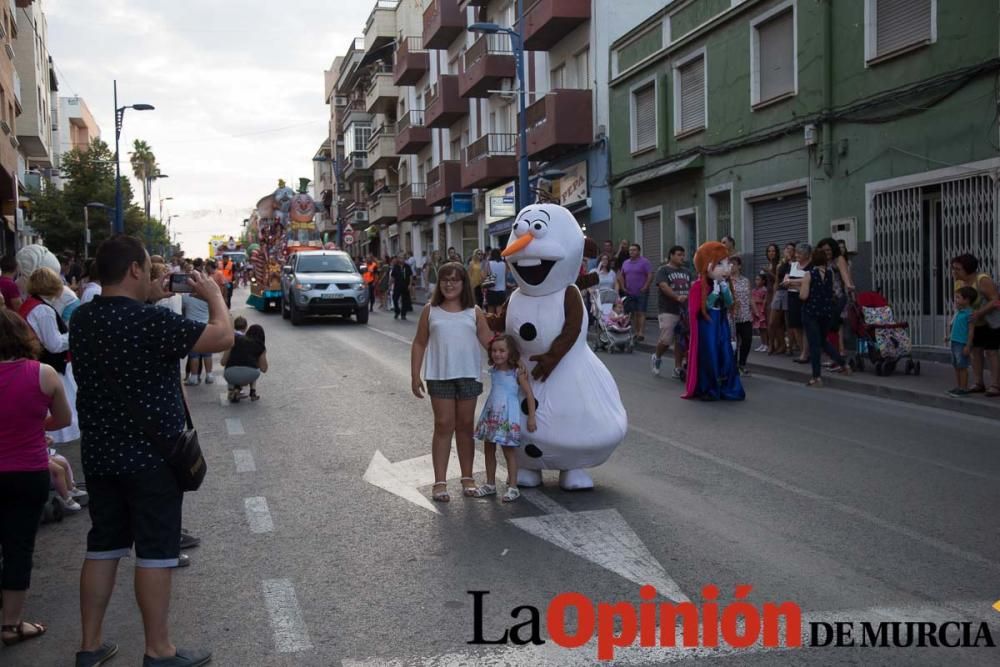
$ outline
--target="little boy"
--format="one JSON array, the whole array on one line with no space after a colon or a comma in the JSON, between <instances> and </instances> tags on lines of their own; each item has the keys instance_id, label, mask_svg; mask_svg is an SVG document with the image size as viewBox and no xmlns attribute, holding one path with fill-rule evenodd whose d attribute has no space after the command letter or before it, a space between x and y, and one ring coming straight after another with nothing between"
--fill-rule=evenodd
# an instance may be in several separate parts
<instances>
[{"instance_id":1,"label":"little boy","mask_svg":"<svg viewBox=\"0 0 1000 667\"><path fill-rule=\"evenodd\" d=\"M970 363L969 353L973 344L974 328L970 326L970 321L973 311L972 306L978 295L977 290L967 285L958 289L955 293L954 301L956 310L950 329L950 334L945 341L950 341L953 366L955 370L957 386L945 393L954 397L960 397L968 394L968 370Z\"/></svg>"}]
</instances>

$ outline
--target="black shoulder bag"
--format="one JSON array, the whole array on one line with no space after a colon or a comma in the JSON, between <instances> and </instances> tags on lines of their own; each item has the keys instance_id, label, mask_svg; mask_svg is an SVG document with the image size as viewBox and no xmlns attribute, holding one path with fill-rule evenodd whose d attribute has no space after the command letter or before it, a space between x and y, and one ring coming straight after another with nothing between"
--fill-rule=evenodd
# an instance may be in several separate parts
<instances>
[{"instance_id":1,"label":"black shoulder bag","mask_svg":"<svg viewBox=\"0 0 1000 667\"><path fill-rule=\"evenodd\" d=\"M137 407L123 393L106 367L102 367L102 371L108 384L113 390L118 398L125 406L132 419L141 426L147 438L157 449L171 470L181 490L185 492L196 491L201 486L207 471L207 467L183 392L181 396L185 414L186 428L172 442L153 428Z\"/></svg>"}]
</instances>

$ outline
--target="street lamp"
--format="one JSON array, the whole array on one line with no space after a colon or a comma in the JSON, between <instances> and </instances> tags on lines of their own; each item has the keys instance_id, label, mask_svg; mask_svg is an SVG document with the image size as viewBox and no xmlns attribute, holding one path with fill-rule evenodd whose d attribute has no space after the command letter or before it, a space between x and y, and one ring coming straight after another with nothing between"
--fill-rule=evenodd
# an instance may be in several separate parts
<instances>
[{"instance_id":1,"label":"street lamp","mask_svg":"<svg viewBox=\"0 0 1000 667\"><path fill-rule=\"evenodd\" d=\"M165 197L160 196L159 201L159 219L162 224L163 220L163 201L169 201L175 199L171 196Z\"/></svg>"},{"instance_id":2,"label":"street lamp","mask_svg":"<svg viewBox=\"0 0 1000 667\"><path fill-rule=\"evenodd\" d=\"M509 36L515 60L519 91L518 127L520 148L519 153L517 198L516 205L517 211L526 206L529 199L529 175L527 151L525 104L526 84L524 61L524 41L523 37L524 15L524 0L517 0L517 30L500 26L496 23L482 22L473 23L467 28L470 32L486 34L494 34L503 33Z\"/></svg>"},{"instance_id":3,"label":"street lamp","mask_svg":"<svg viewBox=\"0 0 1000 667\"><path fill-rule=\"evenodd\" d=\"M119 143L125 111L130 108L139 111L146 111L155 109L152 105L142 103L118 107L117 88L117 83L115 79L114 84L115 130L115 159L116 167L115 214L113 232L118 233L124 233L124 222L122 198L120 167L120 156Z\"/></svg>"}]
</instances>

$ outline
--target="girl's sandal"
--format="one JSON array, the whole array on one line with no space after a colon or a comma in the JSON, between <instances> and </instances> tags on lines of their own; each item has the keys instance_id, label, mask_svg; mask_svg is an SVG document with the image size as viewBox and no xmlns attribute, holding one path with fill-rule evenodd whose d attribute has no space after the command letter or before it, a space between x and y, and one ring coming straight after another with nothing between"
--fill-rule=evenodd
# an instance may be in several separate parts
<instances>
[{"instance_id":1,"label":"girl's sandal","mask_svg":"<svg viewBox=\"0 0 1000 667\"><path fill-rule=\"evenodd\" d=\"M463 495L466 497L476 497L477 488L473 477L461 477L460 480L462 484L463 488ZM471 483L471 486L467 486L466 483Z\"/></svg>"},{"instance_id":2,"label":"girl's sandal","mask_svg":"<svg viewBox=\"0 0 1000 667\"><path fill-rule=\"evenodd\" d=\"M1000 386L994 385L985 390L985 397L1000 397Z\"/></svg>"},{"instance_id":3,"label":"girl's sandal","mask_svg":"<svg viewBox=\"0 0 1000 667\"><path fill-rule=\"evenodd\" d=\"M806 384L807 387L812 388L820 388L824 385L820 378L811 378Z\"/></svg>"},{"instance_id":4,"label":"girl's sandal","mask_svg":"<svg viewBox=\"0 0 1000 667\"><path fill-rule=\"evenodd\" d=\"M18 643L39 637L47 631L46 627L40 624L23 621L17 624L0 626L0 635L4 635L0 641L6 646L11 646ZM25 626L27 626L33 632L25 633ZM5 635L13 635L13 637L9 637Z\"/></svg>"},{"instance_id":5,"label":"girl's sandal","mask_svg":"<svg viewBox=\"0 0 1000 667\"><path fill-rule=\"evenodd\" d=\"M968 393L983 393L986 391L986 387L982 384L974 384L968 388Z\"/></svg>"},{"instance_id":6,"label":"girl's sandal","mask_svg":"<svg viewBox=\"0 0 1000 667\"><path fill-rule=\"evenodd\" d=\"M502 497L502 501L505 503L516 501L521 495L517 487L508 487L506 492Z\"/></svg>"},{"instance_id":7,"label":"girl's sandal","mask_svg":"<svg viewBox=\"0 0 1000 667\"><path fill-rule=\"evenodd\" d=\"M484 484L473 490L473 496L479 498L496 495L497 490L495 484Z\"/></svg>"},{"instance_id":8,"label":"girl's sandal","mask_svg":"<svg viewBox=\"0 0 1000 667\"><path fill-rule=\"evenodd\" d=\"M440 491L432 491L432 500L439 502L450 502L450 495L447 489L447 481L444 482L435 482L433 487L444 487L444 490Z\"/></svg>"}]
</instances>

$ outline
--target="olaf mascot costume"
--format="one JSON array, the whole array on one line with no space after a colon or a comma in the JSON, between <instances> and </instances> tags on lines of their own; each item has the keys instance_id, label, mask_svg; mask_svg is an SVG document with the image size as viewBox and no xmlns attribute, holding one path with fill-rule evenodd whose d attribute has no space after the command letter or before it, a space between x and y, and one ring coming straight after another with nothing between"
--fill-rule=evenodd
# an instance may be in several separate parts
<instances>
[{"instance_id":1,"label":"olaf mascot costume","mask_svg":"<svg viewBox=\"0 0 1000 667\"><path fill-rule=\"evenodd\" d=\"M628 421L614 378L587 344L587 323L582 296L575 283L580 272L585 238L575 218L566 208L548 203L522 208L515 221L503 254L519 287L511 295L506 306L504 325L497 327L515 339L531 373L532 389L537 402L536 413L537 429L533 432L522 429L523 446L518 450L518 485L530 487L542 484L542 470L560 470L560 486L567 491L593 488L591 476L583 469L603 464L625 437Z\"/></svg>"}]
</instances>

